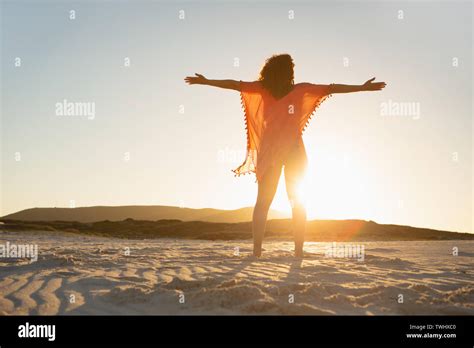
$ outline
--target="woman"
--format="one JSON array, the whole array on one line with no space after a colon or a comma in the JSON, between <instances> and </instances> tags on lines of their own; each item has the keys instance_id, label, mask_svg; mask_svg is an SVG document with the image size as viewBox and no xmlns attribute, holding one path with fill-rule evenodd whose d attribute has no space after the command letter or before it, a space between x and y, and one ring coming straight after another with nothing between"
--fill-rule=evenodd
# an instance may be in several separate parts
<instances>
[{"instance_id":1,"label":"woman","mask_svg":"<svg viewBox=\"0 0 474 348\"><path fill-rule=\"evenodd\" d=\"M307 160L302 134L313 112L330 94L380 90L385 87L385 82L373 82L375 78L370 79L362 85L343 85L339 84L319 85L308 83L294 84L294 65L291 56L287 54L273 56L267 59L261 71L258 81L246 82L231 80L210 80L199 74L184 79L189 84L199 84L240 91L245 115L247 134L247 155L244 163L233 171L237 176L255 172L258 184L258 195L253 214L253 222L254 256L260 257L268 211L273 200L282 170L284 167L287 194L291 204L295 242L295 257L302 257L306 219L306 210L297 194L297 187L305 172Z\"/></svg>"}]
</instances>

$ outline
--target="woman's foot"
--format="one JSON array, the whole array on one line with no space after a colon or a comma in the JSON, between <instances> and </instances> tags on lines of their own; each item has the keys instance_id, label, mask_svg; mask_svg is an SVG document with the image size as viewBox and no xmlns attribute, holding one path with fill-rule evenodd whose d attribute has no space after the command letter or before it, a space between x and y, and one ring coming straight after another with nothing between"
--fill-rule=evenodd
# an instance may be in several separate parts
<instances>
[{"instance_id":1,"label":"woman's foot","mask_svg":"<svg viewBox=\"0 0 474 348\"><path fill-rule=\"evenodd\" d=\"M256 258L260 258L262 253L262 248L254 248L253 252L253 256Z\"/></svg>"}]
</instances>

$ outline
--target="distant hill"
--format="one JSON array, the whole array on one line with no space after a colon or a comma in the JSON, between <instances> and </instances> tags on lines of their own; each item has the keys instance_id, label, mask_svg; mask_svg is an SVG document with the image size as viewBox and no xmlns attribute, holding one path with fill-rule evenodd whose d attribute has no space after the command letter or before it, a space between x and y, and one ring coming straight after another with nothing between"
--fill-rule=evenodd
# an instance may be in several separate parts
<instances>
[{"instance_id":1,"label":"distant hill","mask_svg":"<svg viewBox=\"0 0 474 348\"><path fill-rule=\"evenodd\" d=\"M135 239L173 238L213 240L225 240L248 239L252 238L251 222L229 223L218 223L199 221L164 220L154 221L143 221L128 219L121 221L103 221L91 223L86 223L66 221L18 221L1 219L4 223L0 225L0 231L18 232L29 231L37 231L37 233L52 232L64 232L83 235ZM452 232L406 226L378 224L372 221L354 220L314 220L308 222L305 240L310 241L340 242L345 241L402 241L425 240L474 240L474 234ZM292 239L291 223L290 219L268 220L266 233L266 237L280 238L288 240Z\"/></svg>"},{"instance_id":2,"label":"distant hill","mask_svg":"<svg viewBox=\"0 0 474 348\"><path fill-rule=\"evenodd\" d=\"M92 222L109 220L110 221L121 221L127 219L155 221L165 219L175 219L185 221L197 221L220 222L230 223L252 221L252 216L253 208L249 207L233 210L224 210L208 208L199 209L183 208L172 206L96 206L92 207L64 208L33 208L24 210L4 216L0 220L42 221L63 221ZM289 216L277 211L271 210L269 213L269 219L275 219L286 218Z\"/></svg>"}]
</instances>

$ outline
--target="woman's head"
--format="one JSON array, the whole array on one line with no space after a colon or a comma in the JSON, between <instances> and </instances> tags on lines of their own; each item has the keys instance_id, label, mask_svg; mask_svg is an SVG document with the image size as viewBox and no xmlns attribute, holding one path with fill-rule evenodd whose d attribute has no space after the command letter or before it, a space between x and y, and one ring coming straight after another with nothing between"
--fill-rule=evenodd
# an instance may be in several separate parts
<instances>
[{"instance_id":1,"label":"woman's head","mask_svg":"<svg viewBox=\"0 0 474 348\"><path fill-rule=\"evenodd\" d=\"M278 55L274 55L266 60L265 64L261 70L259 79L265 89L269 91L271 95L278 99L281 98L287 94L292 90L294 83L294 65L292 57L288 54L280 54Z\"/></svg>"}]
</instances>

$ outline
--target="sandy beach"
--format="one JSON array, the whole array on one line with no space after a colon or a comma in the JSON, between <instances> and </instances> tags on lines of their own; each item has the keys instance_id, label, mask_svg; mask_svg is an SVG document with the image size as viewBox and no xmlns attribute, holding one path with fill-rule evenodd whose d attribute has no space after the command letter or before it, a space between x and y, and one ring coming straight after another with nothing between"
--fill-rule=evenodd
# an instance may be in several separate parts
<instances>
[{"instance_id":1,"label":"sandy beach","mask_svg":"<svg viewBox=\"0 0 474 348\"><path fill-rule=\"evenodd\" d=\"M266 240L264 244L264 256L256 260L251 255L251 241L213 241L164 239L142 240L129 240L47 232L1 232L0 245L11 247L17 245L37 245L37 261L31 262L30 258L6 257L0 258L0 315L11 315L156 314L194 315L198 314L339 315L400 315L405 314L474 315L474 241L368 242L348 245L354 250L353 256L327 252L335 247L330 243L307 243L305 249L307 253L304 259L294 259L291 252L293 246L291 241Z\"/></svg>"}]
</instances>

